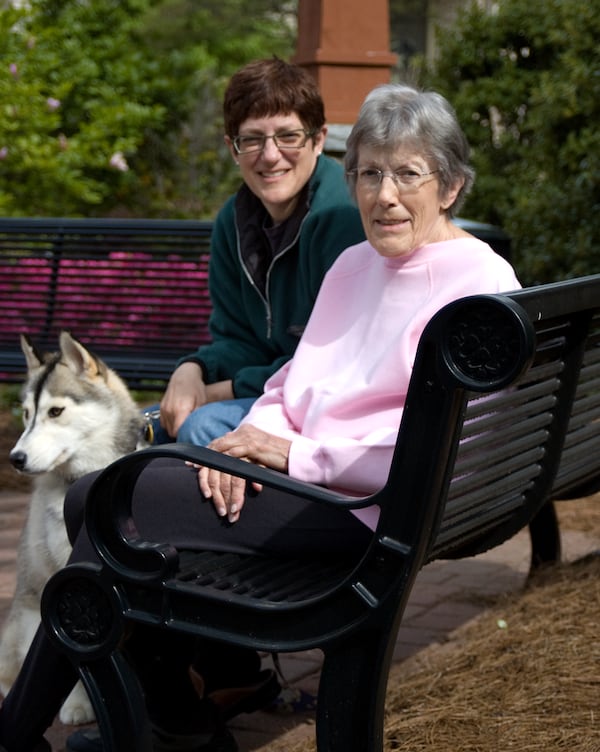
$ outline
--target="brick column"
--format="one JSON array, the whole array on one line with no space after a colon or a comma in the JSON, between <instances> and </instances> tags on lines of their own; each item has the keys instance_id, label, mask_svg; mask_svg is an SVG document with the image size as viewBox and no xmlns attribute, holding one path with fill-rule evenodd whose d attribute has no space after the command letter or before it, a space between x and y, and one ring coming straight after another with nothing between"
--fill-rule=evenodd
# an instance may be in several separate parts
<instances>
[{"instance_id":1,"label":"brick column","mask_svg":"<svg viewBox=\"0 0 600 752\"><path fill-rule=\"evenodd\" d=\"M396 57L389 49L389 21L388 0L299 0L297 51L293 61L310 69L317 80L325 103L328 124L352 125L365 95L378 84L390 81L391 67L396 63Z\"/></svg>"}]
</instances>

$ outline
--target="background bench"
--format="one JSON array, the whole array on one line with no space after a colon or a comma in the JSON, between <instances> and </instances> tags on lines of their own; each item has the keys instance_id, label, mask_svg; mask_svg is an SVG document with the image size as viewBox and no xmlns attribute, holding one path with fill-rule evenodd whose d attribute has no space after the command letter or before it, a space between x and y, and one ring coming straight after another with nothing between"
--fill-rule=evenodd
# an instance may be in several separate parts
<instances>
[{"instance_id":1,"label":"background bench","mask_svg":"<svg viewBox=\"0 0 600 752\"><path fill-rule=\"evenodd\" d=\"M469 297L448 305L431 320L420 341L388 481L382 491L363 499L348 497L205 449L177 444L153 448L124 457L105 470L92 488L86 509L88 530L104 564L67 566L49 581L42 600L42 620L50 636L78 668L92 698L107 750L141 752L150 749L149 730L138 685L118 648L130 620L273 652L298 651L318 646L325 652L318 697L316 736L319 752L382 752L383 719L388 672L397 633L413 583L422 565L434 559L475 555L505 541L529 523L533 529L533 565L560 558L560 538L552 501L600 488L600 275L501 295ZM251 556L175 550L168 542L143 542L132 533L131 498L137 475L149 461L159 456L175 456L222 469L313 501L350 508L377 503L382 507L379 523L368 549L353 560Z\"/></svg>"},{"instance_id":2,"label":"background bench","mask_svg":"<svg viewBox=\"0 0 600 752\"><path fill-rule=\"evenodd\" d=\"M178 359L209 340L208 327L210 304L207 283L211 221L172 220L24 218L20 219L0 218L0 380L21 382L26 366L19 344L19 333L29 333L39 350L56 351L60 331L65 328L116 369L133 389L162 389Z\"/></svg>"},{"instance_id":3,"label":"background bench","mask_svg":"<svg viewBox=\"0 0 600 752\"><path fill-rule=\"evenodd\" d=\"M209 340L208 323L210 303L207 285L211 222L183 220L28 218L0 218L0 382L22 382L26 366L19 342L20 333L29 333L39 350L56 351L60 330L66 329L119 372L131 388L162 390L178 359ZM464 227L488 242L503 256L510 257L510 240L506 234L491 225L459 220Z\"/></svg>"}]
</instances>

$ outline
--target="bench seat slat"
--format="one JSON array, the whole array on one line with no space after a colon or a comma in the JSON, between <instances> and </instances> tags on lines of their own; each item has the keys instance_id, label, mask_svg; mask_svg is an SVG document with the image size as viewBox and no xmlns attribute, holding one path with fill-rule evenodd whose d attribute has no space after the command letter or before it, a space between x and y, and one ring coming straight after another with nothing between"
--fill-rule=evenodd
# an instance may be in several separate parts
<instances>
[{"instance_id":1,"label":"bench seat slat","mask_svg":"<svg viewBox=\"0 0 600 752\"><path fill-rule=\"evenodd\" d=\"M243 599L264 601L264 604L303 601L323 592L329 579L332 584L338 584L351 571L352 565L348 562L327 561L319 557L312 561L302 560L293 560L247 554L230 554L186 551L180 552L181 564L176 580L188 588L203 588L216 591L225 597L239 596Z\"/></svg>"}]
</instances>

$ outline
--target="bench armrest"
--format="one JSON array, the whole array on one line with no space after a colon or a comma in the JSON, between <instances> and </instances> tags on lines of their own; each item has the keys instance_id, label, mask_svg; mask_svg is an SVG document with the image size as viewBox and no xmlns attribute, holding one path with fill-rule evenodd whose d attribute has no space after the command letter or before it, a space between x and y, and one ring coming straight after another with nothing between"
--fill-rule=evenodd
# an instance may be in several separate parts
<instances>
[{"instance_id":1,"label":"bench armrest","mask_svg":"<svg viewBox=\"0 0 600 752\"><path fill-rule=\"evenodd\" d=\"M127 455L108 466L96 479L90 489L86 503L86 525L90 539L101 559L123 575L138 578L167 576L176 570L178 563L178 551L168 543L151 543L140 538L132 514L132 499L138 476L147 465L155 459L168 457L211 467L313 502L339 506L349 509L365 507L373 503L372 497L357 497L330 490L324 487L294 479L283 473L238 459L204 447L176 443L156 446Z\"/></svg>"}]
</instances>

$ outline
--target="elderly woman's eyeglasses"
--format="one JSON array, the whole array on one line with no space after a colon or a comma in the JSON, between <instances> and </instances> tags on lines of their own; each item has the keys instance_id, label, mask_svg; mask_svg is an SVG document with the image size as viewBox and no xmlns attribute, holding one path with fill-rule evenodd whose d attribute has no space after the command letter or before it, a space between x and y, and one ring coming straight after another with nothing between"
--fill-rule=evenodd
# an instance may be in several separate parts
<instances>
[{"instance_id":1,"label":"elderly woman's eyeglasses","mask_svg":"<svg viewBox=\"0 0 600 752\"><path fill-rule=\"evenodd\" d=\"M394 183L397 189L401 191L417 190L422 184L424 178L440 171L436 170L422 173L410 168L403 168L395 171L370 168L358 168L348 171L347 174L355 178L358 186L364 189L374 191L379 189L382 183L384 177L389 177Z\"/></svg>"},{"instance_id":2,"label":"elderly woman's eyeglasses","mask_svg":"<svg viewBox=\"0 0 600 752\"><path fill-rule=\"evenodd\" d=\"M242 155L261 151L265 148L266 140L272 139L276 147L281 151L300 149L304 147L309 139L317 133L316 129L311 130L300 129L284 131L270 135L261 134L243 135L236 136L233 140L233 145L237 154Z\"/></svg>"}]
</instances>

